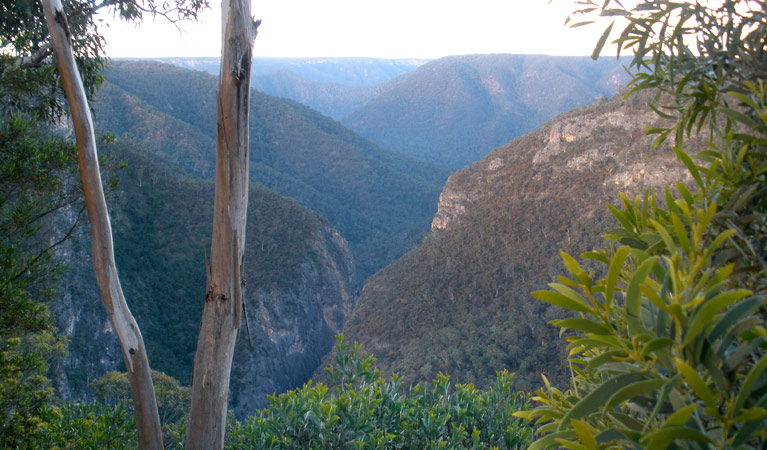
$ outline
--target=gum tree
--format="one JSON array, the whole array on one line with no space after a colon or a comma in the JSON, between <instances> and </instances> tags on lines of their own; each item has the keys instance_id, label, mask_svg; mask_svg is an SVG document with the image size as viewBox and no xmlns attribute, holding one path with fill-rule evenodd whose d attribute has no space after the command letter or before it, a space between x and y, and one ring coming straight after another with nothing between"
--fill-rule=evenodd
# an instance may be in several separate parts
<instances>
[{"instance_id":1,"label":"gum tree","mask_svg":"<svg viewBox=\"0 0 767 450\"><path fill-rule=\"evenodd\" d=\"M251 53L258 26L251 18L249 1L244 0L225 0L223 4L222 58L218 93L214 224L210 263L207 267L207 290L193 374L191 417L187 441L187 448L223 448L229 380L233 352L243 311L243 256L248 193L248 119L250 84ZM93 264L104 304L123 351L131 389L140 449L163 449L161 429L148 361L140 331L124 299L115 265L111 229L99 172L95 135L86 93L75 58L73 36L61 0L43 0L46 21L60 76L74 125L83 190L91 226ZM138 6L134 3L119 3L121 14L133 14Z\"/></svg>"}]
</instances>

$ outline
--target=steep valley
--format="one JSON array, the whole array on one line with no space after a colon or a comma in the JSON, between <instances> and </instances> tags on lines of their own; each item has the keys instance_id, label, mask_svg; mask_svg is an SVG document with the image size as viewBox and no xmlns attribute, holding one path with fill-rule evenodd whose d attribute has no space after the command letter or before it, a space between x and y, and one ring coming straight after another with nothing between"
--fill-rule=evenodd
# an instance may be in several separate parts
<instances>
[{"instance_id":1,"label":"steep valley","mask_svg":"<svg viewBox=\"0 0 767 450\"><path fill-rule=\"evenodd\" d=\"M547 323L559 314L529 296L561 270L559 248L576 255L597 245L601 233L613 223L604 202L616 202L619 189L634 195L663 185L683 173L665 146L651 153L643 125L656 120L642 97L616 98L563 114L537 130L514 140L447 179L448 168L383 149L307 107L254 91L251 128L251 201L248 226L247 305L250 329L241 331L232 376L231 405L240 416L266 406L266 395L295 387L312 377L324 379L322 370L335 334L342 332L377 357L381 369L401 374L405 385L446 373L457 382L485 385L503 368L516 372L516 388L531 390L539 385L541 372L558 384L565 381L564 343ZM153 367L188 383L203 299L205 250L209 244L215 79L209 75L151 62L114 63L95 105L97 127L116 136L115 143L105 144L116 160L128 163L112 201L117 258L127 298L142 327ZM72 269L62 281L64 300L55 308L61 329L71 335L70 356L57 367L57 383L65 395L81 396L98 375L121 367L121 357L90 274L87 238L70 241L64 251ZM468 92L465 101L480 101Z\"/></svg>"},{"instance_id":2,"label":"steep valley","mask_svg":"<svg viewBox=\"0 0 767 450\"><path fill-rule=\"evenodd\" d=\"M352 308L359 282L346 241L324 218L254 183L249 198L246 251L246 305L249 327L243 327L236 350L230 403L237 413L246 414L266 405L266 395L291 389L305 382L330 348ZM119 171L120 183L109 199L115 238L116 260L126 298L142 329L152 367L189 384L205 290L205 255L209 245L212 222L213 182L181 176L175 167L123 142L102 146L110 156L128 167ZM107 370L123 370L122 356L98 295L90 264L90 244L86 232L66 244L63 255L70 263L59 288L64 298L53 306L60 329L70 336L69 356L57 366L55 381L66 397L80 397L88 392L88 385Z\"/></svg>"},{"instance_id":3,"label":"steep valley","mask_svg":"<svg viewBox=\"0 0 767 450\"><path fill-rule=\"evenodd\" d=\"M439 372L452 376L456 382L485 386L495 378L495 372L506 369L516 373L516 389L535 390L544 374L555 383L566 383L569 374L565 366L565 342L547 322L562 313L529 296L563 270L559 249L576 256L600 243L600 235L615 223L604 202L619 203L618 191L625 191L630 197L684 178L686 174L668 146L649 151L653 137L647 135L644 126L659 122L646 105L646 99L635 95L626 100L619 98L563 114L537 130L499 148L479 162L452 175L444 188L431 232L418 247L368 280L345 328L346 338L362 343L366 350L377 356L380 368L401 374L405 384L434 378Z\"/></svg>"}]
</instances>

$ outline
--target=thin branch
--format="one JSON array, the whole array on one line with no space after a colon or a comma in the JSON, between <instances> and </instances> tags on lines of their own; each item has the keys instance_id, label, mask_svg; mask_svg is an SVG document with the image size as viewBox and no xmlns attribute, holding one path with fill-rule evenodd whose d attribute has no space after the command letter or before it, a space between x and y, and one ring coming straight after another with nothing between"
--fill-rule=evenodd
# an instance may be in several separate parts
<instances>
[{"instance_id":1,"label":"thin branch","mask_svg":"<svg viewBox=\"0 0 767 450\"><path fill-rule=\"evenodd\" d=\"M13 67L19 69L26 69L34 67L38 67L46 58L52 55L52 47L50 43L45 43L43 45L30 55L21 58L17 58L14 62Z\"/></svg>"},{"instance_id":2,"label":"thin branch","mask_svg":"<svg viewBox=\"0 0 767 450\"><path fill-rule=\"evenodd\" d=\"M71 237L72 234L79 224L80 220L85 209L85 205L83 205L77 215L77 217L74 223L63 237L53 244L43 250L31 260L29 264L15 275L6 281L3 285L16 281L19 278L25 273L32 269L39 260L50 251Z\"/></svg>"}]
</instances>

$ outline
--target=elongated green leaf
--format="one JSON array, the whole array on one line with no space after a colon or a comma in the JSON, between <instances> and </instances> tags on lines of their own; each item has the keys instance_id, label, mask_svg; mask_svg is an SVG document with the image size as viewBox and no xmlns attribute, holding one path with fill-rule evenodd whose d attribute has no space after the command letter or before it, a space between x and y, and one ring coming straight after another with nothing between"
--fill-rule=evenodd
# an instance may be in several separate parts
<instances>
[{"instance_id":1,"label":"elongated green leaf","mask_svg":"<svg viewBox=\"0 0 767 450\"><path fill-rule=\"evenodd\" d=\"M683 251L688 255L692 254L691 253L691 248L686 229L680 218L675 214L671 214L670 218L676 235L679 241Z\"/></svg>"},{"instance_id":2,"label":"elongated green leaf","mask_svg":"<svg viewBox=\"0 0 767 450\"><path fill-rule=\"evenodd\" d=\"M644 425L643 423L635 418L623 413L618 412L614 411L607 412L607 415L611 421L620 427L633 431L637 432L641 431Z\"/></svg>"},{"instance_id":3,"label":"elongated green leaf","mask_svg":"<svg viewBox=\"0 0 767 450\"><path fill-rule=\"evenodd\" d=\"M599 335L605 335L612 334L613 330L599 323L583 318L570 318L568 319L556 320L549 322L557 327L570 329L587 333L591 333Z\"/></svg>"},{"instance_id":4,"label":"elongated green leaf","mask_svg":"<svg viewBox=\"0 0 767 450\"><path fill-rule=\"evenodd\" d=\"M737 232L732 229L728 229L719 234L715 239L710 246L708 250L709 254L714 253L724 241Z\"/></svg>"},{"instance_id":5,"label":"elongated green leaf","mask_svg":"<svg viewBox=\"0 0 767 450\"><path fill-rule=\"evenodd\" d=\"M670 346L674 344L675 341L673 339L662 337L657 337L659 338L654 338L647 342L643 348L640 357L645 358L649 356L649 354Z\"/></svg>"},{"instance_id":6,"label":"elongated green leaf","mask_svg":"<svg viewBox=\"0 0 767 450\"><path fill-rule=\"evenodd\" d=\"M661 388L666 383L666 379L650 379L636 382L623 387L616 391L608 400L606 407L608 409L623 402L634 398L641 395L647 395Z\"/></svg>"},{"instance_id":7,"label":"elongated green leaf","mask_svg":"<svg viewBox=\"0 0 767 450\"><path fill-rule=\"evenodd\" d=\"M608 208L620 223L624 230L631 233L634 233L634 225L629 214L622 210L617 209L608 203Z\"/></svg>"},{"instance_id":8,"label":"elongated green leaf","mask_svg":"<svg viewBox=\"0 0 767 450\"><path fill-rule=\"evenodd\" d=\"M708 387L704 381L697 372L697 371L680 359L675 358L676 365L686 382L693 390L696 394L708 407L715 408L717 407L716 402L716 398L713 393Z\"/></svg>"},{"instance_id":9,"label":"elongated green leaf","mask_svg":"<svg viewBox=\"0 0 767 450\"><path fill-rule=\"evenodd\" d=\"M641 300L640 285L644 282L653 266L657 262L658 258L657 256L651 257L643 261L636 270L629 284L626 295L626 303L625 308L627 313L630 317L639 318Z\"/></svg>"},{"instance_id":10,"label":"elongated green leaf","mask_svg":"<svg viewBox=\"0 0 767 450\"><path fill-rule=\"evenodd\" d=\"M584 298L577 292L571 288L562 284L558 283L550 283L549 287L555 291L569 298L574 301L578 302L585 305L590 305L588 301Z\"/></svg>"},{"instance_id":11,"label":"elongated green leaf","mask_svg":"<svg viewBox=\"0 0 767 450\"><path fill-rule=\"evenodd\" d=\"M571 439L577 436L573 431L562 431L549 434L536 441L528 447L528 450L540 450L548 448L555 445L557 439Z\"/></svg>"},{"instance_id":12,"label":"elongated green leaf","mask_svg":"<svg viewBox=\"0 0 767 450\"><path fill-rule=\"evenodd\" d=\"M598 450L599 446L593 433L588 425L584 422L577 420L572 420L571 422L572 426L579 438L583 446L587 450Z\"/></svg>"},{"instance_id":13,"label":"elongated green leaf","mask_svg":"<svg viewBox=\"0 0 767 450\"><path fill-rule=\"evenodd\" d=\"M600 354L600 355L589 360L586 365L586 370L590 371L594 371L600 367L601 365L615 361L615 358L618 357L625 356L625 352L619 349L617 350L611 350Z\"/></svg>"},{"instance_id":14,"label":"elongated green leaf","mask_svg":"<svg viewBox=\"0 0 767 450\"><path fill-rule=\"evenodd\" d=\"M584 397L569 410L561 420L558 430L562 430L563 427L568 425L571 419L579 419L602 408L615 390L627 384L631 384L644 378L644 375L635 373L628 373L616 376L604 382L594 390Z\"/></svg>"},{"instance_id":15,"label":"elongated green leaf","mask_svg":"<svg viewBox=\"0 0 767 450\"><path fill-rule=\"evenodd\" d=\"M557 292L547 291L536 291L531 294L533 297L559 307L570 310L580 312L589 313L593 312L589 305L576 301Z\"/></svg>"},{"instance_id":16,"label":"elongated green leaf","mask_svg":"<svg viewBox=\"0 0 767 450\"><path fill-rule=\"evenodd\" d=\"M693 197L690 193L686 186L682 183L677 181L676 185L677 189L687 203L689 207L693 207L694 201Z\"/></svg>"},{"instance_id":17,"label":"elongated green leaf","mask_svg":"<svg viewBox=\"0 0 767 450\"><path fill-rule=\"evenodd\" d=\"M625 261L629 254L629 248L625 247L621 247L616 252L611 261L605 284L605 301L607 305L611 305L613 302L613 298L618 277L621 273Z\"/></svg>"},{"instance_id":18,"label":"elongated green leaf","mask_svg":"<svg viewBox=\"0 0 767 450\"><path fill-rule=\"evenodd\" d=\"M748 315L758 308L766 304L767 304L767 296L756 296L742 301L737 304L718 320L711 331L708 335L709 341L713 342L720 338L724 333L734 325L742 318Z\"/></svg>"},{"instance_id":19,"label":"elongated green leaf","mask_svg":"<svg viewBox=\"0 0 767 450\"><path fill-rule=\"evenodd\" d=\"M699 431L689 428L681 426L677 426L673 427L663 428L662 429L648 434L643 437L640 442L649 444L646 446L655 448L654 446L658 442L670 442L678 439L680 440L693 441L705 443L712 443L712 440L706 435Z\"/></svg>"},{"instance_id":20,"label":"elongated green leaf","mask_svg":"<svg viewBox=\"0 0 767 450\"><path fill-rule=\"evenodd\" d=\"M594 21L583 21L575 23L571 25L570 24L570 28L576 28L594 23Z\"/></svg>"},{"instance_id":21,"label":"elongated green leaf","mask_svg":"<svg viewBox=\"0 0 767 450\"><path fill-rule=\"evenodd\" d=\"M610 34L614 24L613 21L605 30L600 38L597 43L592 54L592 59L597 60Z\"/></svg>"},{"instance_id":22,"label":"elongated green leaf","mask_svg":"<svg viewBox=\"0 0 767 450\"><path fill-rule=\"evenodd\" d=\"M600 252L594 251L590 251L588 252L582 253L581 258L588 259L590 259L601 262L607 265L610 263L608 257L604 254Z\"/></svg>"},{"instance_id":23,"label":"elongated green leaf","mask_svg":"<svg viewBox=\"0 0 767 450\"><path fill-rule=\"evenodd\" d=\"M754 433L763 428L763 423L755 421L749 421L744 423L733 438L733 447L738 449L738 446L751 439ZM762 407L767 406L767 394L765 394L754 404L757 406Z\"/></svg>"},{"instance_id":24,"label":"elongated green leaf","mask_svg":"<svg viewBox=\"0 0 767 450\"><path fill-rule=\"evenodd\" d=\"M709 325L717 314L731 304L751 294L751 291L744 289L737 289L718 294L717 296L705 302L694 314L687 330L683 345L687 345L701 333L707 325Z\"/></svg>"},{"instance_id":25,"label":"elongated green leaf","mask_svg":"<svg viewBox=\"0 0 767 450\"><path fill-rule=\"evenodd\" d=\"M580 339L568 345L567 349L569 350L579 345L600 347L604 347L621 348L622 346L620 341L616 337L607 335L593 335L595 336Z\"/></svg>"},{"instance_id":26,"label":"elongated green leaf","mask_svg":"<svg viewBox=\"0 0 767 450\"><path fill-rule=\"evenodd\" d=\"M751 392L756 382L767 366L767 354L766 352L750 370L743 382L737 396L732 410L732 414L735 415L739 414L747 399L751 396Z\"/></svg>"},{"instance_id":27,"label":"elongated green leaf","mask_svg":"<svg viewBox=\"0 0 767 450\"><path fill-rule=\"evenodd\" d=\"M752 98L735 91L729 91L728 94L739 100L739 101L755 110L759 110L760 108Z\"/></svg>"},{"instance_id":28,"label":"elongated green leaf","mask_svg":"<svg viewBox=\"0 0 767 450\"><path fill-rule=\"evenodd\" d=\"M759 127L759 125L753 119L746 115L738 111L732 109L726 108L720 108L718 111L724 114L733 121L742 123L750 128L755 129Z\"/></svg>"},{"instance_id":29,"label":"elongated green leaf","mask_svg":"<svg viewBox=\"0 0 767 450\"><path fill-rule=\"evenodd\" d=\"M665 244L669 252L673 252L677 248L669 232L665 227L665 226L658 222L653 219L648 220L652 226L657 232L660 236Z\"/></svg>"},{"instance_id":30,"label":"elongated green leaf","mask_svg":"<svg viewBox=\"0 0 767 450\"><path fill-rule=\"evenodd\" d=\"M560 255L566 267L571 274L577 279L583 270L575 259L570 255L565 252L560 251Z\"/></svg>"},{"instance_id":31,"label":"elongated green leaf","mask_svg":"<svg viewBox=\"0 0 767 450\"><path fill-rule=\"evenodd\" d=\"M705 186L704 184L698 168L689 156L680 148L675 146L673 149L678 159L683 163L695 180L699 187L704 188Z\"/></svg>"}]
</instances>

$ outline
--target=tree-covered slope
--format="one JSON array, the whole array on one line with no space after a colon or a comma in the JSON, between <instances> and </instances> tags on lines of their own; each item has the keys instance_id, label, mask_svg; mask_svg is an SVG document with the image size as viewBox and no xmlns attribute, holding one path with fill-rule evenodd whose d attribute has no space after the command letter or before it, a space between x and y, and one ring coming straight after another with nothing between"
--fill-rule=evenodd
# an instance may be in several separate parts
<instances>
[{"instance_id":1,"label":"tree-covered slope","mask_svg":"<svg viewBox=\"0 0 767 450\"><path fill-rule=\"evenodd\" d=\"M599 97L613 95L628 79L619 62L612 60L593 61L586 57L568 57L494 54L480 55L452 56L433 61L390 82L385 90L343 121L346 125L379 144L424 159L460 168L480 159L494 148L538 127L545 121L564 111L589 104Z\"/></svg>"},{"instance_id":2,"label":"tree-covered slope","mask_svg":"<svg viewBox=\"0 0 767 450\"><path fill-rule=\"evenodd\" d=\"M431 234L415 249L368 280L345 331L347 339L361 342L366 350L376 355L382 368L402 374L406 383L429 379L441 371L459 382L472 382L485 385L494 378L495 372L506 368L516 373L517 388L532 390L541 383L540 373L559 383L567 379L564 344L548 321L560 314L530 296L530 292L545 286L552 276L562 270L559 248L573 255L591 249L612 222L603 203L619 201L618 190L633 194L685 177L668 147L649 152L650 138L642 125L656 120L642 99L635 96L624 102L619 99L564 114L535 131L496 150L481 161L451 176L443 191Z\"/></svg>"},{"instance_id":3,"label":"tree-covered slope","mask_svg":"<svg viewBox=\"0 0 767 450\"><path fill-rule=\"evenodd\" d=\"M287 69L268 74L254 77L251 83L255 88L268 94L293 100L310 107L336 120L341 120L362 107L370 100L385 89L386 83L370 86L366 85L360 86L329 82L318 82L304 78Z\"/></svg>"},{"instance_id":4,"label":"tree-covered slope","mask_svg":"<svg viewBox=\"0 0 767 450\"><path fill-rule=\"evenodd\" d=\"M266 395L292 388L306 381L333 344L333 338L341 329L353 303L358 281L351 255L342 237L321 216L253 182L249 197L245 260L245 300L249 318L248 327L242 328L233 370L241 376L231 385L233 404L240 411L266 405ZM205 255L209 248L212 223L213 181L185 177L173 165L159 159L141 147L120 139L117 143L103 146L112 159L128 167L118 172L120 181L109 200L114 235L116 260L126 298L143 334L152 368L166 373L185 383L190 381L192 363L205 293ZM67 242L65 256L71 266L63 278L61 289L64 298L54 307L59 327L71 336L70 355L62 364L59 372L74 395L81 395L89 383L106 371L122 366L122 357L101 303L91 268L88 235Z\"/></svg>"},{"instance_id":5,"label":"tree-covered slope","mask_svg":"<svg viewBox=\"0 0 767 450\"><path fill-rule=\"evenodd\" d=\"M326 217L349 241L363 277L371 274L412 247L428 227L428 222L435 212L438 195L448 173L448 169L381 148L332 120L302 105L253 91L251 102L251 178L291 198ZM101 130L136 139L150 151L161 155L191 174L206 178L213 170L213 140L215 136L215 78L209 74L151 62L126 62L115 62L107 73L108 84L101 92L95 107L97 124Z\"/></svg>"}]
</instances>

